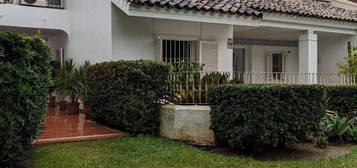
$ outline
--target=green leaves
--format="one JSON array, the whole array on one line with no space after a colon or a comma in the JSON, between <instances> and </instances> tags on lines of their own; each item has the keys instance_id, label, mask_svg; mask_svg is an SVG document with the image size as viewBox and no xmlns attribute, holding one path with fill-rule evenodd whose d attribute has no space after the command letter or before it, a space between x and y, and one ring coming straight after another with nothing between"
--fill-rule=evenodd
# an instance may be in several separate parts
<instances>
[{"instance_id":1,"label":"green leaves","mask_svg":"<svg viewBox=\"0 0 357 168\"><path fill-rule=\"evenodd\" d=\"M347 117L349 118L353 117L357 117L357 86L328 86L326 87L328 99L327 106L328 110L334 111L338 112L339 115L343 117Z\"/></svg>"},{"instance_id":2,"label":"green leaves","mask_svg":"<svg viewBox=\"0 0 357 168\"><path fill-rule=\"evenodd\" d=\"M343 143L344 141L344 137L347 136L348 133L351 128L350 126L352 120L348 120L348 118L346 117L340 117L337 115L327 115L325 120L326 132L329 137L330 141L332 141L338 143Z\"/></svg>"},{"instance_id":3,"label":"green leaves","mask_svg":"<svg viewBox=\"0 0 357 168\"><path fill-rule=\"evenodd\" d=\"M325 113L326 93L324 87L315 85L235 85L231 86L215 86L210 88L208 94L211 107L211 128L219 139L228 142L232 147L251 152L263 150L264 148L279 147L302 140L309 134L316 134L319 130L319 125Z\"/></svg>"},{"instance_id":4,"label":"green leaves","mask_svg":"<svg viewBox=\"0 0 357 168\"><path fill-rule=\"evenodd\" d=\"M91 115L94 120L102 124L133 133L140 133L157 134L159 126L159 103L169 96L169 73L172 67L162 62L141 60L139 61L126 61L108 62L96 64L89 67L87 79L89 88L88 89L88 99L90 100L92 107L92 111Z\"/></svg>"},{"instance_id":5,"label":"green leaves","mask_svg":"<svg viewBox=\"0 0 357 168\"><path fill-rule=\"evenodd\" d=\"M40 38L20 35L15 33L0 33L0 138L0 163L1 167L12 167L19 163L19 161L26 159L27 154L32 142L40 132L42 126L41 124L45 116L43 112L47 106L49 89L51 84L50 73L51 67L49 63L50 59L50 53L47 45Z\"/></svg>"},{"instance_id":6,"label":"green leaves","mask_svg":"<svg viewBox=\"0 0 357 168\"><path fill-rule=\"evenodd\" d=\"M351 140L357 142L357 126L351 126L348 131L349 137Z\"/></svg>"}]
</instances>

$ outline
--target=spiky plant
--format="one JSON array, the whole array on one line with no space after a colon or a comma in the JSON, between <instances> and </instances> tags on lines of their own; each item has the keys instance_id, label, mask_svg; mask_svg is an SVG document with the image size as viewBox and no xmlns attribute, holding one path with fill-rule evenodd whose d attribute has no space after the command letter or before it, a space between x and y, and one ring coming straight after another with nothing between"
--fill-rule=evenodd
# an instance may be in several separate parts
<instances>
[{"instance_id":1,"label":"spiky plant","mask_svg":"<svg viewBox=\"0 0 357 168\"><path fill-rule=\"evenodd\" d=\"M353 126L351 127L350 127L348 131L349 137L353 142L357 142L357 126Z\"/></svg>"},{"instance_id":2,"label":"spiky plant","mask_svg":"<svg viewBox=\"0 0 357 168\"><path fill-rule=\"evenodd\" d=\"M344 141L344 137L347 133L350 128L350 124L349 120L345 117L333 116L327 115L326 118L325 122L329 137L330 140L339 144L343 143Z\"/></svg>"}]
</instances>

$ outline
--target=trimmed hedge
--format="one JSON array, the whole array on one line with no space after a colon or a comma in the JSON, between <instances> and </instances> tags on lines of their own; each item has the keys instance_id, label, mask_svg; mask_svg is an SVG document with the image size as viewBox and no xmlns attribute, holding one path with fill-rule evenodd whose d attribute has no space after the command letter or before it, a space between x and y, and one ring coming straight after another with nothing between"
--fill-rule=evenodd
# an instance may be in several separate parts
<instances>
[{"instance_id":1,"label":"trimmed hedge","mask_svg":"<svg viewBox=\"0 0 357 168\"><path fill-rule=\"evenodd\" d=\"M340 116L349 117L357 117L357 86L352 85L354 86L327 86L327 94L328 98L327 109L333 111L337 111Z\"/></svg>"},{"instance_id":2,"label":"trimmed hedge","mask_svg":"<svg viewBox=\"0 0 357 168\"><path fill-rule=\"evenodd\" d=\"M159 127L159 103L169 95L169 82L168 78L171 66L163 62L141 60L137 61L127 61L107 62L93 65L88 70L89 96L92 106L91 116L95 121L108 126L133 133L138 133L157 134Z\"/></svg>"},{"instance_id":3,"label":"trimmed hedge","mask_svg":"<svg viewBox=\"0 0 357 168\"><path fill-rule=\"evenodd\" d=\"M33 141L40 132L42 127L41 124L45 117L45 109L48 103L49 89L51 84L50 77L50 54L48 46L40 38L21 35L14 33L0 33L0 138L0 167L13 167L26 157Z\"/></svg>"},{"instance_id":4,"label":"trimmed hedge","mask_svg":"<svg viewBox=\"0 0 357 168\"><path fill-rule=\"evenodd\" d=\"M325 114L326 93L323 86L311 85L312 86L304 85L234 85L232 86L217 86L209 88L209 101L211 105L211 127L218 139L228 143L231 147L242 150L253 152L259 151L265 148L276 147L281 147L288 144L291 144L304 139L307 135L319 132L319 124Z\"/></svg>"}]
</instances>

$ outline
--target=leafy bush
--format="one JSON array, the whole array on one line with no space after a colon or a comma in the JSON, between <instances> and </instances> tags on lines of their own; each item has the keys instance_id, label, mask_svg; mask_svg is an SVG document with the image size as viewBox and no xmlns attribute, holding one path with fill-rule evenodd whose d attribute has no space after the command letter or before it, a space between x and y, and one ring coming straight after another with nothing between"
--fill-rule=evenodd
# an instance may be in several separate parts
<instances>
[{"instance_id":1,"label":"leafy bush","mask_svg":"<svg viewBox=\"0 0 357 168\"><path fill-rule=\"evenodd\" d=\"M211 127L218 139L227 142L231 147L243 150L256 151L262 150L266 147L279 147L302 140L309 134L314 134L319 132L319 125L325 113L326 93L324 87L312 85L308 86L302 85L234 85L232 86L217 86L209 88L209 101L211 105Z\"/></svg>"},{"instance_id":2,"label":"leafy bush","mask_svg":"<svg viewBox=\"0 0 357 168\"><path fill-rule=\"evenodd\" d=\"M327 106L328 110L337 111L340 116L347 117L357 117L357 86L326 86L327 90L328 102Z\"/></svg>"},{"instance_id":3,"label":"leafy bush","mask_svg":"<svg viewBox=\"0 0 357 168\"><path fill-rule=\"evenodd\" d=\"M172 67L163 62L147 61L141 60L139 61L126 61L108 62L92 65L88 71L89 97L92 104L92 109L91 118L98 122L124 131L127 131L133 133L142 133L157 134L159 125L159 103L169 95L169 83L168 79L171 68Z\"/></svg>"},{"instance_id":4,"label":"leafy bush","mask_svg":"<svg viewBox=\"0 0 357 168\"><path fill-rule=\"evenodd\" d=\"M48 103L49 89L51 85L50 76L51 67L50 64L50 54L49 49L43 40L37 37L32 37L21 35L14 33L0 33L0 131L0 167L13 167L20 161L25 159L33 141L40 132L42 126L41 124L45 117L45 109Z\"/></svg>"}]
</instances>

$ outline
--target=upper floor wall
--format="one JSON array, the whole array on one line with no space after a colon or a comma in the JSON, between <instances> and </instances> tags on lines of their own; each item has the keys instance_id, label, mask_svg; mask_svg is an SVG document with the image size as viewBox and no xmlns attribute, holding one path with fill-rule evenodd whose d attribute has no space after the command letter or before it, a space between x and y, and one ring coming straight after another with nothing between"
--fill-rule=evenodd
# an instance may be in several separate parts
<instances>
[{"instance_id":1,"label":"upper floor wall","mask_svg":"<svg viewBox=\"0 0 357 168\"><path fill-rule=\"evenodd\" d=\"M0 0L0 4L11 4L27 6L38 7L53 8L60 9L64 9L65 7L65 1L67 0Z\"/></svg>"},{"instance_id":2,"label":"upper floor wall","mask_svg":"<svg viewBox=\"0 0 357 168\"><path fill-rule=\"evenodd\" d=\"M65 0L0 0L0 25L3 26L20 27L29 28L48 29L61 30L69 34L70 30L69 12L64 8Z\"/></svg>"}]
</instances>

